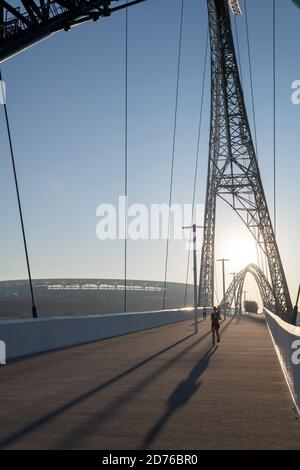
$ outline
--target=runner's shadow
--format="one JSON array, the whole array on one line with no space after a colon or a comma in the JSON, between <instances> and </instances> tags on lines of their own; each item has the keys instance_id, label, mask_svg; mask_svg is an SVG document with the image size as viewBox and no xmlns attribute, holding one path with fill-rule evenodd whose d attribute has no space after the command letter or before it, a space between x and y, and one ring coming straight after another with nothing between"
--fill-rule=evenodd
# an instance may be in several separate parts
<instances>
[{"instance_id":1,"label":"runner's shadow","mask_svg":"<svg viewBox=\"0 0 300 470\"><path fill-rule=\"evenodd\" d=\"M142 448L147 448L153 441L156 438L172 415L181 407L185 405L198 390L202 383L198 380L208 366L210 360L218 348L212 346L199 361L184 381L180 382L168 399L168 408L148 434L145 439Z\"/></svg>"},{"instance_id":2,"label":"runner's shadow","mask_svg":"<svg viewBox=\"0 0 300 470\"><path fill-rule=\"evenodd\" d=\"M129 375L140 369L146 367L148 363L162 355L166 352L174 349L176 354L162 363L158 368L151 373L146 375L140 382L134 382L129 392L125 392L108 404L104 405L103 409L96 410L92 415L87 415L87 421L84 426L84 436L93 435L100 426L118 412L121 408L134 399L134 397L157 378L161 376L167 369L175 364L212 333L208 331L189 344L182 350L176 351L176 347L193 337L193 333L166 347L116 375L74 398L58 407L51 412L41 416L0 440L0 449L9 445L15 442L19 439L30 434L34 431L42 428L51 422L53 423L57 418L69 412L87 400L97 395L118 381L124 379ZM82 423L76 428L76 432L59 439L55 448L63 449L76 448L80 443L81 439ZM222 334L229 327L233 319L232 317L221 329Z\"/></svg>"}]
</instances>

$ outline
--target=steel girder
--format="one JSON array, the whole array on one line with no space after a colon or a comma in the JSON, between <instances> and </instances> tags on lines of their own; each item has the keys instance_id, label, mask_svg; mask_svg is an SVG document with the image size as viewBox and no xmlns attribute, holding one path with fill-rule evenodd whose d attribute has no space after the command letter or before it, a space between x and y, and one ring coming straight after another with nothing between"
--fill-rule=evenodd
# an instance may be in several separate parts
<instances>
[{"instance_id":1,"label":"steel girder","mask_svg":"<svg viewBox=\"0 0 300 470\"><path fill-rule=\"evenodd\" d=\"M211 121L208 176L204 226L204 239L202 251L199 287L199 305L212 305L214 301L214 253L216 210L216 197L218 196L233 208L255 238L267 257L276 305L276 311L284 320L292 322L292 305L283 267L272 224L263 187L250 129L238 68L231 26L228 4L226 0L208 0L208 7L211 53Z\"/></svg>"},{"instance_id":2,"label":"steel girder","mask_svg":"<svg viewBox=\"0 0 300 470\"><path fill-rule=\"evenodd\" d=\"M144 0L102 0L17 0L18 7L15 2L0 0L0 62L5 60L54 33L63 30L67 31L71 28L77 25L90 20L96 21L102 17L108 16L112 13L119 10L146 1Z\"/></svg>"}]
</instances>

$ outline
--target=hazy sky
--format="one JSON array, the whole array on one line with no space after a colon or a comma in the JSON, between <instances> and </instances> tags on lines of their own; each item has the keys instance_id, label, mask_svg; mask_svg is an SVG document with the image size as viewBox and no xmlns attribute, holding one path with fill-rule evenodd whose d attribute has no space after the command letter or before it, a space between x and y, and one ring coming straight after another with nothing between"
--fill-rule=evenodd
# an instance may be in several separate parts
<instances>
[{"instance_id":1,"label":"hazy sky","mask_svg":"<svg viewBox=\"0 0 300 470\"><path fill-rule=\"evenodd\" d=\"M96 23L90 22L67 33L59 33L3 64L2 69L7 85L7 99L16 156L33 277L123 277L123 241L99 241L96 236L96 208L101 202L116 203L124 188L124 60L125 12L119 12ZM181 0L150 0L129 10L129 126L128 181L129 203L138 202L146 204L168 202L175 97L179 17ZM278 241L293 300L299 280L299 195L298 178L300 167L298 152L300 107L291 103L291 83L300 78L300 58L298 48L300 37L300 13L290 0L278 0L277 93L278 126L277 137L278 161ZM175 164L173 202L191 203L207 20L206 0L185 0L185 8ZM249 21L257 118L259 158L263 181L271 212L273 196L272 99L272 0L248 0ZM11 279L27 277L6 133L2 114L1 119L0 211L2 223L0 251L0 279ZM235 214L220 203L218 209L216 256L232 258L227 272L241 270L247 262L256 261L251 238ZM128 278L163 280L165 241L129 241L128 246ZM197 197L197 203L204 203L208 156L209 106L209 80L207 80L205 96ZM170 246L169 281L185 282L187 255L184 242L171 241ZM246 51L244 18L237 18L240 41L244 87L250 114L249 72ZM252 283L247 288L255 296ZM221 284L218 273L218 297Z\"/></svg>"}]
</instances>

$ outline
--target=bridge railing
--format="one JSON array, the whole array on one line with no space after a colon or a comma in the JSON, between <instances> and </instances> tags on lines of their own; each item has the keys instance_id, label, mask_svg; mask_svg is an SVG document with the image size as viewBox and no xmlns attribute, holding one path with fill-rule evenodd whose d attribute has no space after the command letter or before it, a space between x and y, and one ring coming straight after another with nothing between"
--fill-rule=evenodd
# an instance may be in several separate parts
<instances>
[{"instance_id":1,"label":"bridge railing","mask_svg":"<svg viewBox=\"0 0 300 470\"><path fill-rule=\"evenodd\" d=\"M9 359L56 349L76 345L144 330L187 320L191 320L191 334L193 330L194 310L192 309L179 309L158 311L126 313L68 317L60 317L16 320L4 320L0 321L0 341L4 342L6 346L7 359ZM202 309L198 310L200 320Z\"/></svg>"},{"instance_id":2,"label":"bridge railing","mask_svg":"<svg viewBox=\"0 0 300 470\"><path fill-rule=\"evenodd\" d=\"M284 321L276 315L266 309L264 309L266 321L284 374L288 385L296 408L300 415L300 327L294 326Z\"/></svg>"}]
</instances>

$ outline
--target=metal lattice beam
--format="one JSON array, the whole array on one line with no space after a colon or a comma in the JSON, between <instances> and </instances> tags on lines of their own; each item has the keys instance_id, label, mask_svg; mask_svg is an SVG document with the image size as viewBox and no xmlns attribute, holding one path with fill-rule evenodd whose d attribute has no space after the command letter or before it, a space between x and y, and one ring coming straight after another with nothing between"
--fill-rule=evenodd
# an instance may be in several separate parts
<instances>
[{"instance_id":1,"label":"metal lattice beam","mask_svg":"<svg viewBox=\"0 0 300 470\"><path fill-rule=\"evenodd\" d=\"M255 238L267 257L276 305L276 312L287 321L292 321L292 304L265 196L250 129L238 68L231 26L230 13L227 0L208 0L208 6L211 52L211 122L208 177L204 227L204 240L202 252L199 293L199 305L212 305L214 301L214 255L216 208L216 200L217 196L231 206Z\"/></svg>"},{"instance_id":2,"label":"metal lattice beam","mask_svg":"<svg viewBox=\"0 0 300 470\"><path fill-rule=\"evenodd\" d=\"M45 38L59 31L63 30L67 31L78 24L91 20L96 21L103 17L109 16L114 12L143 2L146 0L102 0L20 0L19 7L7 0L0 0L0 63Z\"/></svg>"},{"instance_id":3,"label":"metal lattice beam","mask_svg":"<svg viewBox=\"0 0 300 470\"><path fill-rule=\"evenodd\" d=\"M271 311L275 312L276 306L275 294L273 289L271 285L266 277L262 271L257 265L253 264L249 264L248 266L237 274L235 279L230 285L226 292L225 297L220 304L223 309L225 305L228 310L233 305L235 295L237 300L237 309L240 313L242 310L242 297L245 279L248 273L253 276L259 289L262 300L264 307Z\"/></svg>"}]
</instances>

